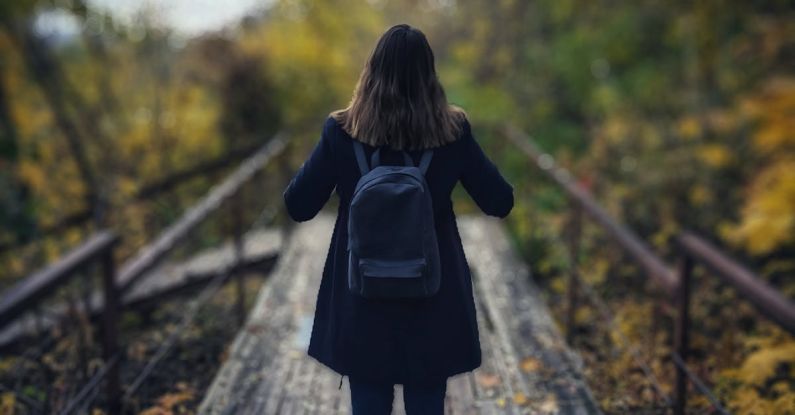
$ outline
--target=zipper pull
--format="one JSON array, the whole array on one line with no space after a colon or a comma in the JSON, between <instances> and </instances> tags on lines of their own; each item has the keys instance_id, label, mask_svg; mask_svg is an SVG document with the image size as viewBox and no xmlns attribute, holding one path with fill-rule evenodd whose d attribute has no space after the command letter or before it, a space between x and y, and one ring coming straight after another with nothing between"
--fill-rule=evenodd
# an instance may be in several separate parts
<instances>
[{"instance_id":1,"label":"zipper pull","mask_svg":"<svg viewBox=\"0 0 795 415\"><path fill-rule=\"evenodd\" d=\"M343 379L344 375L341 375L340 381L339 385L338 390L340 390L343 382Z\"/></svg>"}]
</instances>

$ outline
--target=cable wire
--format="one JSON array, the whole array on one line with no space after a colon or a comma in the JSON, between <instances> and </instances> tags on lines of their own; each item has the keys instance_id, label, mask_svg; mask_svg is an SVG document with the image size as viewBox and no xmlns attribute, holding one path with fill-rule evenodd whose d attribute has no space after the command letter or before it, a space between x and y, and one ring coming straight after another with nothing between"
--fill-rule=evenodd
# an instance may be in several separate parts
<instances>
[{"instance_id":1,"label":"cable wire","mask_svg":"<svg viewBox=\"0 0 795 415\"><path fill-rule=\"evenodd\" d=\"M126 390L123 397L123 402L128 402L143 382L152 372L157 365L168 353L180 338L182 334L193 321L199 310L222 286L233 273L237 265L234 261L225 269L212 279L209 284L205 287L182 315L178 326L160 346L153 357L148 361L146 365ZM251 230L254 224L263 222L264 215L260 214L254 222L248 229ZM270 209L266 208L262 211Z\"/></svg>"},{"instance_id":2,"label":"cable wire","mask_svg":"<svg viewBox=\"0 0 795 415\"><path fill-rule=\"evenodd\" d=\"M665 403L669 408L673 406L673 403L664 391L660 382L649 365L643 358L639 350L624 334L620 329L615 322L615 317L605 302L592 286L581 278L578 278L578 285L597 308L602 317L607 323L612 331L618 334L624 350L629 350L635 363L641 370L646 378L655 390L656 394L663 399ZM563 248L564 255L564 259L569 270L573 270L576 266L573 256L569 249ZM553 232L547 232L553 240L557 243L559 247L565 247L565 243L557 233Z\"/></svg>"}]
</instances>

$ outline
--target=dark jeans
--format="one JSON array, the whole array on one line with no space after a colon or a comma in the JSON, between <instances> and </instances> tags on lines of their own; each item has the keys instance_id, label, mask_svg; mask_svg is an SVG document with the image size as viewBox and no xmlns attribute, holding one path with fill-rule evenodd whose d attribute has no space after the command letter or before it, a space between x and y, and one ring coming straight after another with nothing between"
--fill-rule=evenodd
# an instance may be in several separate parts
<instances>
[{"instance_id":1,"label":"dark jeans","mask_svg":"<svg viewBox=\"0 0 795 415\"><path fill-rule=\"evenodd\" d=\"M380 384L349 378L351 394L352 410L353 415L391 415L394 396L394 384ZM446 380L429 385L413 385L409 384L403 385L403 398L407 415L442 415L444 411L444 403L446 392L447 384Z\"/></svg>"}]
</instances>

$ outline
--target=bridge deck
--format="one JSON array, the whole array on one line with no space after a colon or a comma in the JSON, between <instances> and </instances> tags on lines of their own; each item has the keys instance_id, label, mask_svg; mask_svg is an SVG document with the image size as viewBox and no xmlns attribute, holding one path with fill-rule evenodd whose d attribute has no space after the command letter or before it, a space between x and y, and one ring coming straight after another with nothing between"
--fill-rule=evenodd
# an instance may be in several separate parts
<instances>
[{"instance_id":1,"label":"bridge deck","mask_svg":"<svg viewBox=\"0 0 795 415\"><path fill-rule=\"evenodd\" d=\"M473 372L459 375L449 380L446 409L449 414L582 414L599 413L598 408L582 379L578 357L567 348L535 286L529 278L529 271L511 250L508 239L499 222L490 218L459 218L459 227L474 278L483 358L483 365ZM320 215L312 221L299 225L284 243L284 250L271 277L263 287L246 324L236 338L223 365L201 404L200 414L348 414L350 405L347 378L339 391L340 376L306 355L316 296L333 226L333 217ZM395 413L403 414L401 390L399 384L396 388Z\"/></svg>"},{"instance_id":2,"label":"bridge deck","mask_svg":"<svg viewBox=\"0 0 795 415\"><path fill-rule=\"evenodd\" d=\"M135 308L149 304L155 305L170 296L177 295L191 289L203 286L219 273L233 266L236 260L232 241L227 241L216 247L202 250L185 260L169 261L159 265L144 275L138 283L125 293L122 299L123 305L126 309ZM42 314L38 317L31 313L23 315L0 330L0 349L9 346L20 339L51 328L67 315L68 305L62 301L41 305ZM240 266L245 270L265 270L274 261L281 249L281 231L270 229L254 229L244 235L244 254ZM103 299L100 286L91 296L89 302L91 315L101 312ZM80 303L78 307L82 309L84 304Z\"/></svg>"}]
</instances>

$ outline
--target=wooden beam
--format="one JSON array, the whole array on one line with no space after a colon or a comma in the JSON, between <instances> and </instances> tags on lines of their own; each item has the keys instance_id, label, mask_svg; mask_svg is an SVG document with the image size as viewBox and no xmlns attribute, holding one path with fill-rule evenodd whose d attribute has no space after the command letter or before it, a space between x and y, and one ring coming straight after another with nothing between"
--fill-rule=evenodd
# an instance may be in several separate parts
<instances>
[{"instance_id":1,"label":"wooden beam","mask_svg":"<svg viewBox=\"0 0 795 415\"><path fill-rule=\"evenodd\" d=\"M83 267L105 252L111 249L119 240L119 236L112 231L106 230L95 234L86 241L49 266L27 277L4 293L0 299L0 327L5 326L56 289L69 281L77 270Z\"/></svg>"},{"instance_id":2,"label":"wooden beam","mask_svg":"<svg viewBox=\"0 0 795 415\"><path fill-rule=\"evenodd\" d=\"M704 265L719 277L731 285L739 292L740 296L753 304L760 313L790 333L795 335L795 304L749 269L722 252L716 247L691 231L686 231L677 237L677 243L687 256L691 257Z\"/></svg>"},{"instance_id":3,"label":"wooden beam","mask_svg":"<svg viewBox=\"0 0 795 415\"><path fill-rule=\"evenodd\" d=\"M618 222L606 212L586 189L574 181L570 173L565 169L556 165L553 158L539 149L529 136L512 126L507 126L505 135L526 155L537 164L541 171L562 188L566 194L570 198L582 208L584 212L603 228L616 242L624 250L658 283L663 287L672 298L676 293L678 282L675 272L656 254L652 251L644 241L628 228Z\"/></svg>"},{"instance_id":4,"label":"wooden beam","mask_svg":"<svg viewBox=\"0 0 795 415\"><path fill-rule=\"evenodd\" d=\"M281 152L285 145L285 140L280 133L263 146L222 182L214 187L195 205L186 211L175 223L171 225L153 242L145 246L121 266L118 279L119 288L123 293L139 280L141 276L153 268L159 263L182 241L187 238L191 231L201 224L227 200L237 193L242 186L247 182L274 157Z\"/></svg>"}]
</instances>

